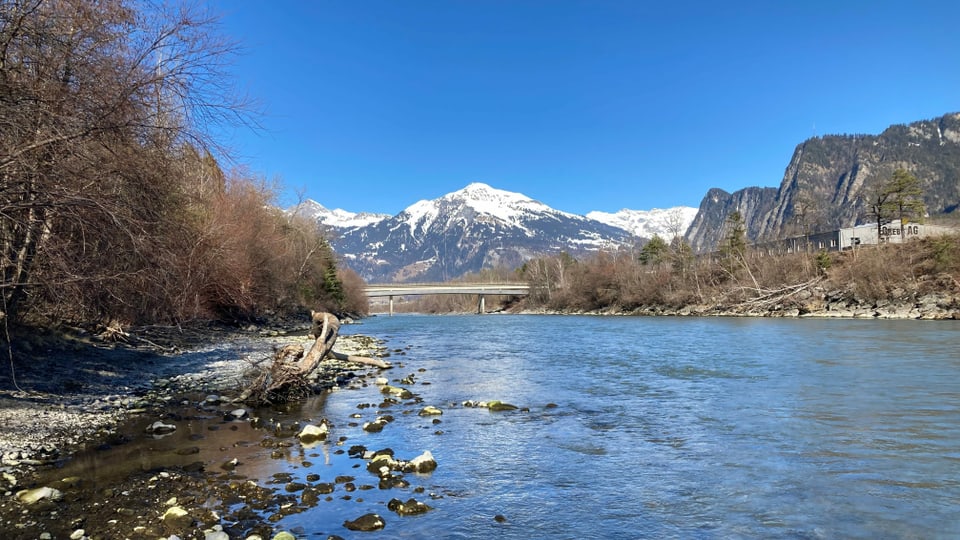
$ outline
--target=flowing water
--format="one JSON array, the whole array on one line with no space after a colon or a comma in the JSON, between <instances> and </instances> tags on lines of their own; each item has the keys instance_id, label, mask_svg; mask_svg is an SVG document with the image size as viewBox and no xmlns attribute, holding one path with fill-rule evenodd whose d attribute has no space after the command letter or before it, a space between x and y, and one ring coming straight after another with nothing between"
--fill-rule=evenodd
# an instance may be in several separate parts
<instances>
[{"instance_id":1,"label":"flowing water","mask_svg":"<svg viewBox=\"0 0 960 540\"><path fill-rule=\"evenodd\" d=\"M196 419L178 437L191 436L201 453L184 458L214 465L235 456L242 462L236 471L263 483L280 471L299 479L317 473L325 483L348 474L361 489L348 493L341 488L305 512L284 517L276 525L309 537L331 534L351 538L960 538L960 326L956 322L539 316L402 316L373 318L343 330L383 338L401 366L385 373L392 381L414 374L414 383L405 385L423 401L381 407L382 396L372 381L307 401L288 411L257 411L258 415L315 422L324 416L333 423L331 441L306 449L295 440L280 459L258 444L264 433L243 422L224 423L217 415ZM380 490L364 462L343 452L351 445L393 449L397 457L410 459L429 449L440 466L428 475L406 475L411 487ZM378 512L388 523L381 533L351 532L341 522L368 512ZM435 508L424 515L400 517L386 508L387 500L415 497ZM499 400L530 409L498 412L462 406L465 400ZM386 412L396 418L379 433L365 433L360 425ZM116 449L132 455L127 461L150 460L134 443ZM438 405L445 413L438 418L416 415L423 405Z\"/></svg>"}]
</instances>

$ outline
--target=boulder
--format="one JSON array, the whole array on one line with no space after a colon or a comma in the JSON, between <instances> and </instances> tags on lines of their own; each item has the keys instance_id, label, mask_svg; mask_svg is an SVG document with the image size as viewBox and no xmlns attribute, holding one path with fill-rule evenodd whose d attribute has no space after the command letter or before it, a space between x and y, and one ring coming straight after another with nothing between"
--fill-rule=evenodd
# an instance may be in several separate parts
<instances>
[{"instance_id":1,"label":"boulder","mask_svg":"<svg viewBox=\"0 0 960 540\"><path fill-rule=\"evenodd\" d=\"M161 520L164 530L168 533L173 534L184 530L192 525L194 520L185 509L179 506L173 506L164 513Z\"/></svg>"},{"instance_id":2,"label":"boulder","mask_svg":"<svg viewBox=\"0 0 960 540\"><path fill-rule=\"evenodd\" d=\"M425 473L433 471L437 468L437 463L430 451L425 451L424 453L408 462L404 470L410 472Z\"/></svg>"},{"instance_id":3,"label":"boulder","mask_svg":"<svg viewBox=\"0 0 960 540\"><path fill-rule=\"evenodd\" d=\"M388 385L384 385L381 389L382 393L388 394L396 396L401 399L409 399L413 398L413 393L409 390L405 388Z\"/></svg>"},{"instance_id":4,"label":"boulder","mask_svg":"<svg viewBox=\"0 0 960 540\"><path fill-rule=\"evenodd\" d=\"M231 411L225 415L227 420L240 420L245 419L248 415L247 409L240 408Z\"/></svg>"},{"instance_id":5,"label":"boulder","mask_svg":"<svg viewBox=\"0 0 960 540\"><path fill-rule=\"evenodd\" d=\"M27 490L23 490L16 493L16 499L22 503L27 505L31 505L43 500L58 501L63 498L63 493L56 489L49 487L41 487Z\"/></svg>"},{"instance_id":6,"label":"boulder","mask_svg":"<svg viewBox=\"0 0 960 540\"><path fill-rule=\"evenodd\" d=\"M379 530L385 528L385 522L380 516L374 513L368 513L352 521L348 520L343 523L343 526L348 529L354 531L362 531L366 532Z\"/></svg>"},{"instance_id":7,"label":"boulder","mask_svg":"<svg viewBox=\"0 0 960 540\"><path fill-rule=\"evenodd\" d=\"M377 433L382 431L385 426L389 423L389 420L382 417L378 417L375 421L371 422L367 422L363 424L362 429L365 431L372 433Z\"/></svg>"},{"instance_id":8,"label":"boulder","mask_svg":"<svg viewBox=\"0 0 960 540\"><path fill-rule=\"evenodd\" d=\"M322 423L318 426L314 425L305 425L298 435L298 437L302 443L307 444L318 441L325 440L329 431L329 429L326 423Z\"/></svg>"},{"instance_id":9,"label":"boulder","mask_svg":"<svg viewBox=\"0 0 960 540\"><path fill-rule=\"evenodd\" d=\"M403 516L415 515L424 513L433 509L424 503L411 498L404 502L403 502L398 499L392 499L389 501L387 506L389 510L396 512L398 515Z\"/></svg>"},{"instance_id":10,"label":"boulder","mask_svg":"<svg viewBox=\"0 0 960 540\"><path fill-rule=\"evenodd\" d=\"M426 406L418 413L420 417L421 416L442 415L443 411L437 407L433 406Z\"/></svg>"},{"instance_id":11,"label":"boulder","mask_svg":"<svg viewBox=\"0 0 960 540\"><path fill-rule=\"evenodd\" d=\"M497 400L494 400L487 403L487 408L492 411L499 411L516 410L519 408L517 406Z\"/></svg>"},{"instance_id":12,"label":"boulder","mask_svg":"<svg viewBox=\"0 0 960 540\"><path fill-rule=\"evenodd\" d=\"M170 424L166 424L161 421L156 421L145 428L146 433L157 435L163 435L171 433L177 429L176 425Z\"/></svg>"}]
</instances>

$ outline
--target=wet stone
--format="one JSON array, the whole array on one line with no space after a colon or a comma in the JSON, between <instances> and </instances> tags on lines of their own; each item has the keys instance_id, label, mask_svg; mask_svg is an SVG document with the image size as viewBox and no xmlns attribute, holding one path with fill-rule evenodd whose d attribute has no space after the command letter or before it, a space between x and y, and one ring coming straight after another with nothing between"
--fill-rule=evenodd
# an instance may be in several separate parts
<instances>
[{"instance_id":1,"label":"wet stone","mask_svg":"<svg viewBox=\"0 0 960 540\"><path fill-rule=\"evenodd\" d=\"M293 492L302 491L306 486L306 484L299 482L291 482L285 485L285 490L288 492Z\"/></svg>"},{"instance_id":2,"label":"wet stone","mask_svg":"<svg viewBox=\"0 0 960 540\"><path fill-rule=\"evenodd\" d=\"M404 502L398 499L392 499L389 501L387 506L389 510L393 511L401 516L415 515L424 513L433 509L424 503L411 498Z\"/></svg>"},{"instance_id":3,"label":"wet stone","mask_svg":"<svg viewBox=\"0 0 960 540\"><path fill-rule=\"evenodd\" d=\"M334 492L335 486L333 483L320 483L313 486L319 494L329 494Z\"/></svg>"},{"instance_id":4,"label":"wet stone","mask_svg":"<svg viewBox=\"0 0 960 540\"><path fill-rule=\"evenodd\" d=\"M319 501L319 497L320 493L315 489L311 488L307 488L302 491L301 496L301 503L307 506L315 506Z\"/></svg>"},{"instance_id":5,"label":"wet stone","mask_svg":"<svg viewBox=\"0 0 960 540\"><path fill-rule=\"evenodd\" d=\"M343 526L348 529L354 531L362 531L366 532L380 530L385 527L385 522L380 516L374 513L368 513L353 520L349 520L344 522Z\"/></svg>"}]
</instances>

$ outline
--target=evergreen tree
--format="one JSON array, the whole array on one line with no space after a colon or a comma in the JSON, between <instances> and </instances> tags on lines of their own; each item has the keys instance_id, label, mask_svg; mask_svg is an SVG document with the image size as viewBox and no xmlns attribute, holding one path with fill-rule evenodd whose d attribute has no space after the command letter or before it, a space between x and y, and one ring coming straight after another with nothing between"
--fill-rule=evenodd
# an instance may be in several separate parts
<instances>
[{"instance_id":1,"label":"evergreen tree","mask_svg":"<svg viewBox=\"0 0 960 540\"><path fill-rule=\"evenodd\" d=\"M744 219L739 211L733 211L727 218L728 233L721 247L721 254L726 258L743 258L746 250L746 231Z\"/></svg>"},{"instance_id":2,"label":"evergreen tree","mask_svg":"<svg viewBox=\"0 0 960 540\"><path fill-rule=\"evenodd\" d=\"M665 240L658 235L655 234L643 247L638 257L639 261L645 265L662 263L669 249L669 247Z\"/></svg>"},{"instance_id":3,"label":"evergreen tree","mask_svg":"<svg viewBox=\"0 0 960 540\"><path fill-rule=\"evenodd\" d=\"M885 189L889 193L885 203L889 210L890 215L900 220L900 226L901 238L904 239L904 224L911 218L917 218L922 220L925 212L925 206L923 200L923 191L920 180L903 168L897 168L887 183Z\"/></svg>"}]
</instances>

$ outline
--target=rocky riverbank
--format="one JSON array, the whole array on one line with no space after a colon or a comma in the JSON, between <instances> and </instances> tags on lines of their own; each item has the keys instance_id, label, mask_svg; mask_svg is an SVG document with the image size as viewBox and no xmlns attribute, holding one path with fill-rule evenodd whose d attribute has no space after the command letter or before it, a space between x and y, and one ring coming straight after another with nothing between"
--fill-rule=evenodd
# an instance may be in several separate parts
<instances>
[{"instance_id":1,"label":"rocky riverbank","mask_svg":"<svg viewBox=\"0 0 960 540\"><path fill-rule=\"evenodd\" d=\"M650 305L629 309L615 307L598 311L584 312L561 311L568 314L578 313L589 314L653 316L719 316L742 317L801 317L824 318L893 319L960 320L960 287L947 275L942 282L929 279L926 287L915 286L896 288L886 297L880 300L865 299L849 288L829 289L819 284L803 284L766 293L747 299L716 298L712 301L680 306ZM540 313L557 312L547 310L527 310L523 313Z\"/></svg>"},{"instance_id":2,"label":"rocky riverbank","mask_svg":"<svg viewBox=\"0 0 960 540\"><path fill-rule=\"evenodd\" d=\"M190 477L189 471L173 470L154 474L149 471L131 475L102 494L103 504L114 498L113 504L105 507L96 501L85 505L83 514L70 518L77 522L61 523L68 517L57 501L70 494L70 485L83 479L60 479L56 485L35 485L36 479L74 454L93 447L124 443L123 436L115 431L118 425L138 417L165 417L172 409L183 405L185 396L198 394L214 406L242 409L241 403L234 404L255 366L272 359L274 347L296 342L307 342L308 325L291 328L261 328L252 326L242 330L211 326L189 329L134 329L118 335L94 335L79 331L54 335L38 332L12 343L10 363L0 378L0 529L4 538L60 538L63 533L72 538L112 538L102 533L88 536L83 529L84 521L131 522L130 528L112 527L122 538L142 533L155 536L173 530L161 521L157 530L138 529L132 523L145 514L147 505L166 492L170 501L186 493L200 498L208 488L203 477ZM327 360L317 375L317 385L332 388L369 369L345 362ZM340 353L370 356L384 354L378 341L362 336L341 336L335 349ZM220 538L213 529L185 537ZM58 522L55 534L45 525Z\"/></svg>"}]
</instances>

